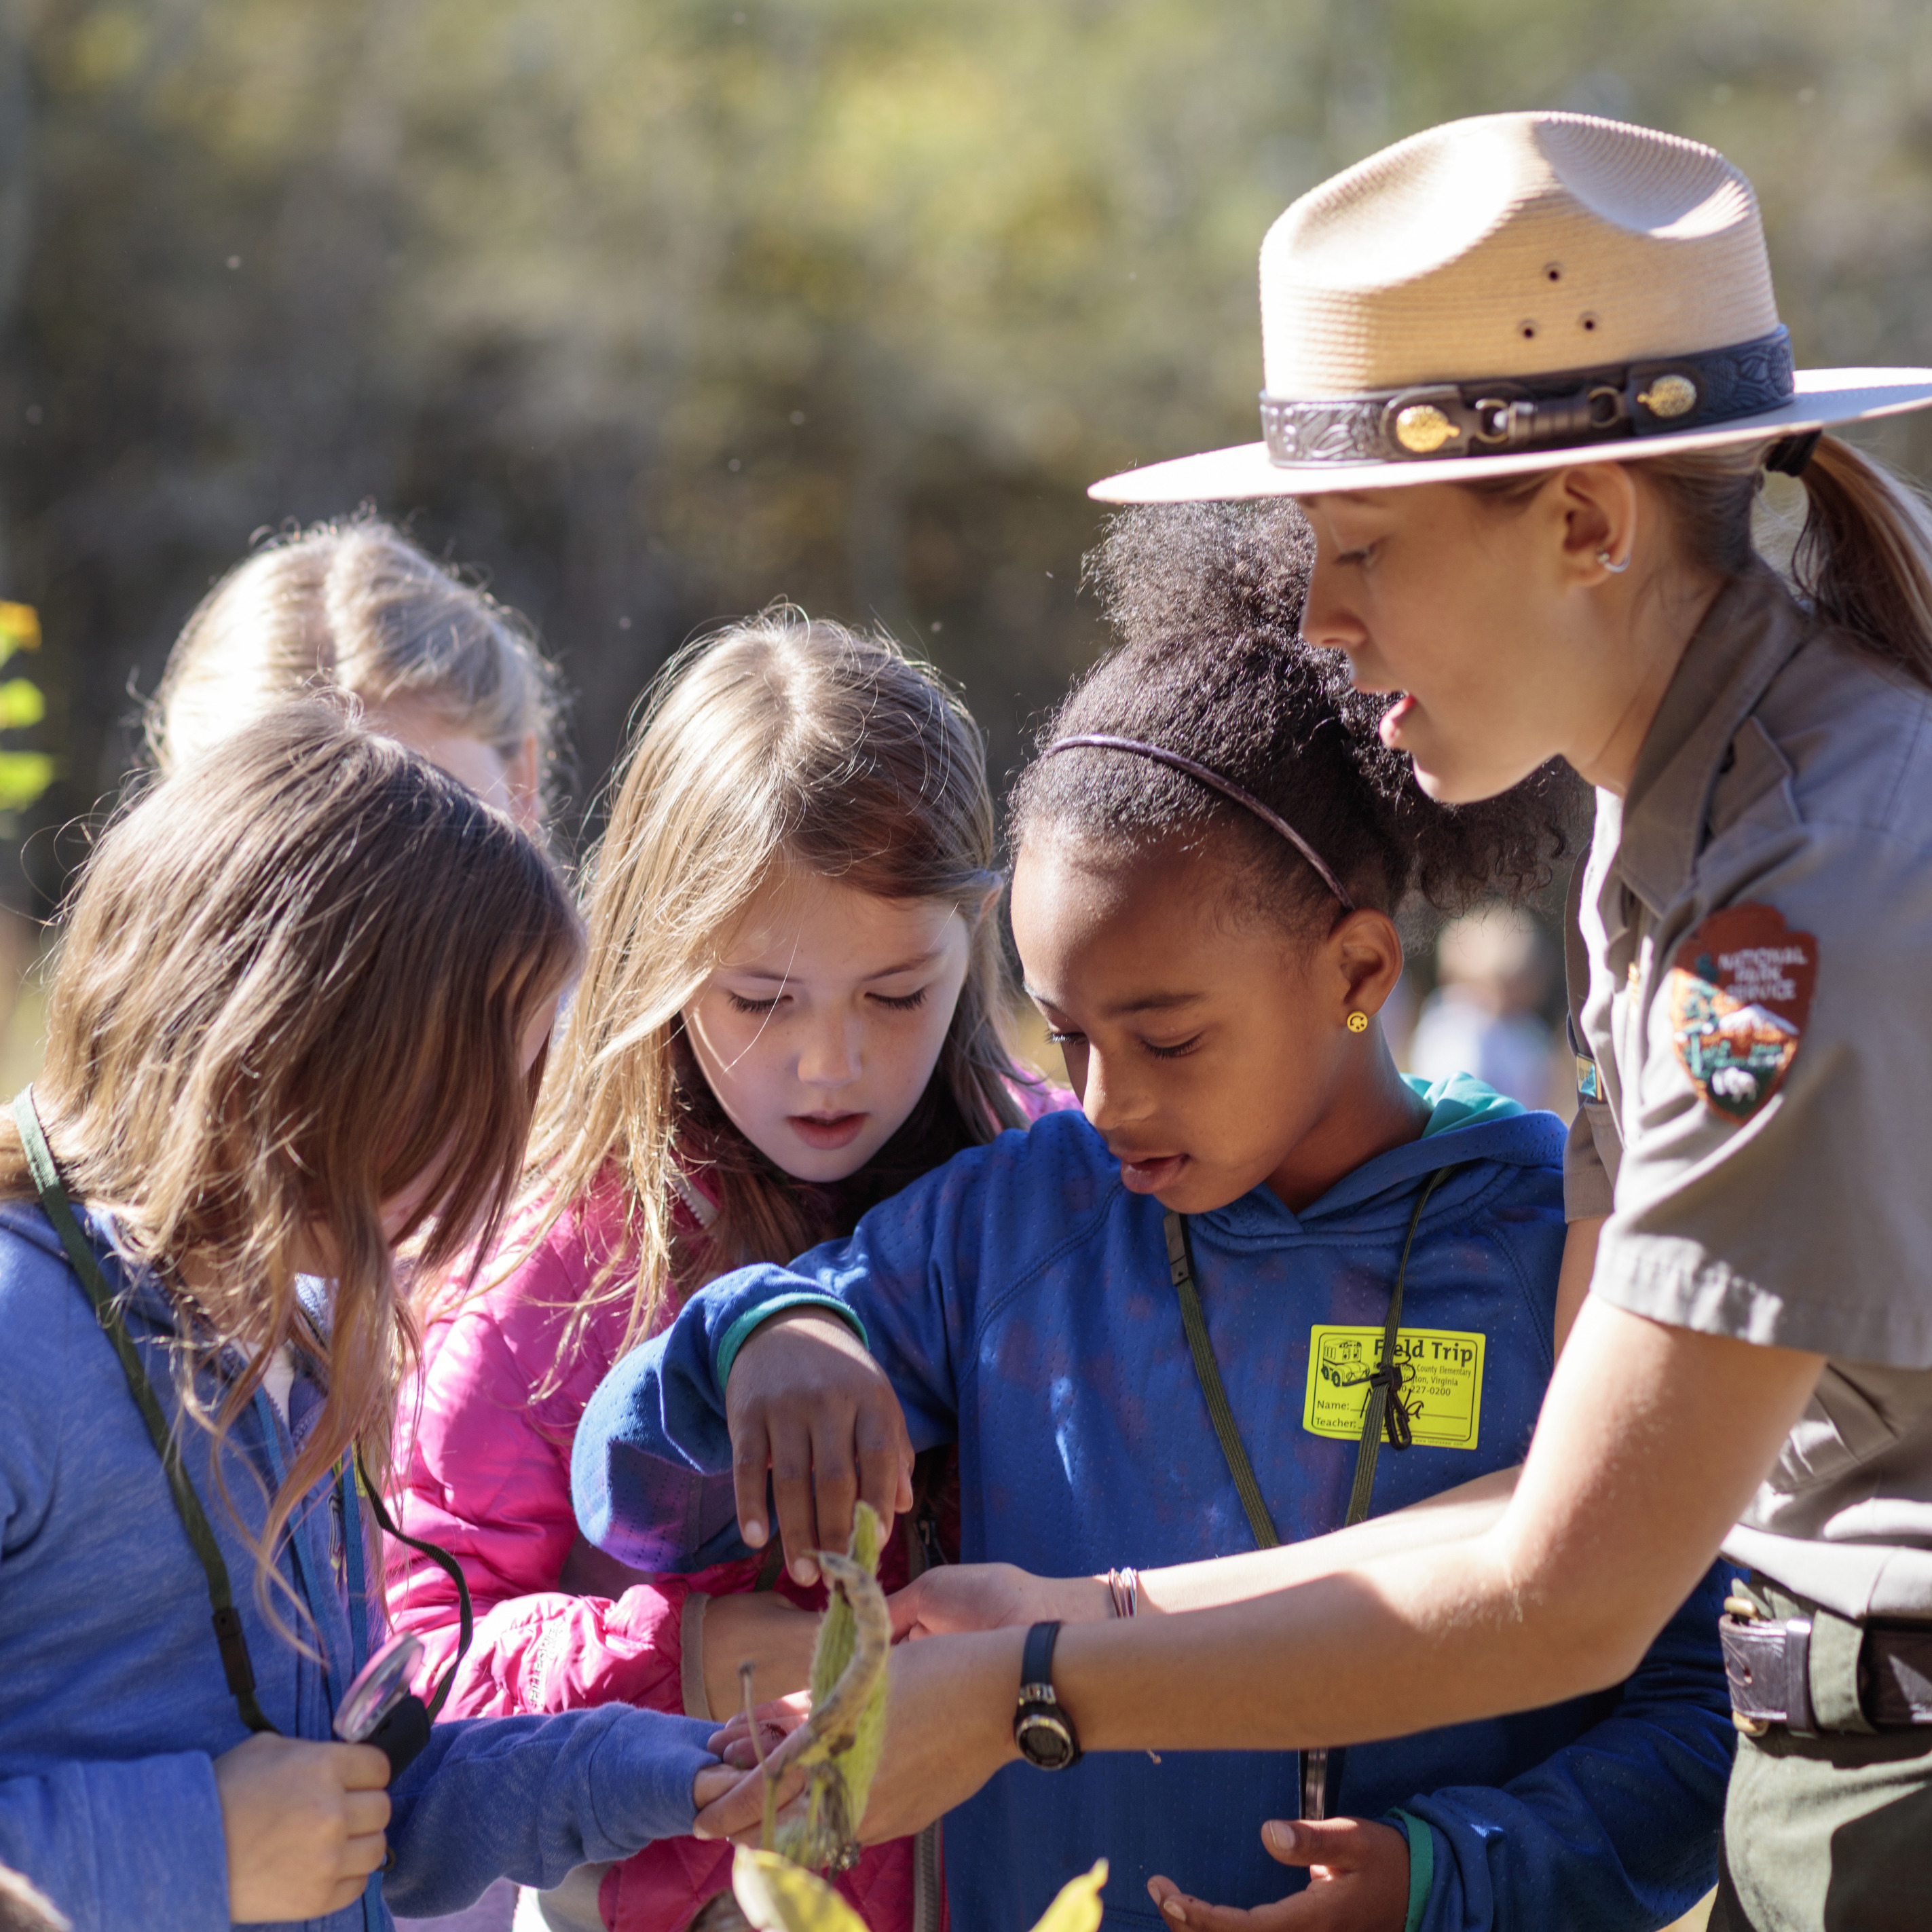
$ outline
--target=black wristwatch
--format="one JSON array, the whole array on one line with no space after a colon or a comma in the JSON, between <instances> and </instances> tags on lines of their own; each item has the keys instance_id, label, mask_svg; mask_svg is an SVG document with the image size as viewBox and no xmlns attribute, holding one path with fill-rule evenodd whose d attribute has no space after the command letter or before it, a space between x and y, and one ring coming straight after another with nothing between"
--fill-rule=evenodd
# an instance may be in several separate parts
<instances>
[{"instance_id":1,"label":"black wristwatch","mask_svg":"<svg viewBox=\"0 0 1932 1932\"><path fill-rule=\"evenodd\" d=\"M1079 1760L1083 1754L1071 1720L1058 1705L1052 1682L1052 1657L1060 1626L1057 1621L1034 1624L1028 1631L1023 1655L1022 1678L1013 1726L1016 1742L1024 1760L1038 1768L1051 1771L1069 1768Z\"/></svg>"}]
</instances>

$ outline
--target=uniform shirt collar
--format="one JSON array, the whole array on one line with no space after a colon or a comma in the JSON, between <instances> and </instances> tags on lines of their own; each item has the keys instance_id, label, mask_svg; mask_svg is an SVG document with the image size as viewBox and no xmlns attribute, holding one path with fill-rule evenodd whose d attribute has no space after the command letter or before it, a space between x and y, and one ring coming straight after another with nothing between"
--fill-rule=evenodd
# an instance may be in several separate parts
<instances>
[{"instance_id":1,"label":"uniform shirt collar","mask_svg":"<svg viewBox=\"0 0 1932 1932\"><path fill-rule=\"evenodd\" d=\"M1621 835L1615 868L1654 916L1681 895L1691 878L1712 791L1736 733L1809 633L1809 622L1779 577L1761 567L1732 580L1720 591L1688 646L1644 742L1621 813Z\"/></svg>"}]
</instances>

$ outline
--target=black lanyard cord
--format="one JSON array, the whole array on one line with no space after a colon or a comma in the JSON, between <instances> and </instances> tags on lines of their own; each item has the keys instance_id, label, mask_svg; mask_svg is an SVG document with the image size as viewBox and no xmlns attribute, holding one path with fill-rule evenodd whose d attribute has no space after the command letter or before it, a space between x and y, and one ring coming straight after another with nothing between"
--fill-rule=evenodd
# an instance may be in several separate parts
<instances>
[{"instance_id":1,"label":"black lanyard cord","mask_svg":"<svg viewBox=\"0 0 1932 1932\"><path fill-rule=\"evenodd\" d=\"M440 1714L450 1694L457 1670L470 1646L473 1634L473 1609L469 1587L459 1562L446 1550L436 1544L408 1535L398 1528L375 1485L370 1480L358 1452L356 1464L358 1486L383 1533L428 1558L448 1576L458 1593L459 1611L459 1640L456 1653L427 1702L427 1716L432 1720Z\"/></svg>"},{"instance_id":2,"label":"black lanyard cord","mask_svg":"<svg viewBox=\"0 0 1932 1932\"><path fill-rule=\"evenodd\" d=\"M1165 1217L1165 1231L1172 1282L1176 1290L1196 1372L1216 1433L1258 1548L1277 1547L1281 1541L1240 1436L1208 1336L1193 1269L1190 1238L1184 1216L1170 1210Z\"/></svg>"},{"instance_id":3,"label":"black lanyard cord","mask_svg":"<svg viewBox=\"0 0 1932 1932\"><path fill-rule=\"evenodd\" d=\"M1410 1413L1399 1391L1406 1373L1396 1358L1397 1338L1404 1298L1406 1271L1420 1217L1431 1196L1452 1170L1446 1168L1432 1173L1420 1192L1411 1216L1387 1313L1379 1365L1370 1379L1354 1480L1345 1526L1352 1526L1367 1517L1381 1442L1385 1432L1392 1447L1400 1451L1413 1446Z\"/></svg>"},{"instance_id":4,"label":"black lanyard cord","mask_svg":"<svg viewBox=\"0 0 1932 1932\"><path fill-rule=\"evenodd\" d=\"M1195 1276L1186 1218L1172 1210L1166 1215L1165 1231L1172 1281L1178 1295L1193 1362L1209 1414L1258 1548L1276 1547L1281 1541L1244 1445L1214 1355ZM1380 1447L1385 1430L1392 1446L1400 1451L1412 1445L1410 1413L1400 1393L1405 1373L1395 1357L1408 1267L1421 1216L1430 1197L1454 1168L1448 1166L1433 1172L1420 1190L1411 1216L1385 1318L1380 1363L1370 1378L1346 1527L1362 1522L1368 1514ZM1315 1747L1301 1754L1302 1816L1318 1820L1324 1817L1331 1766L1339 1779L1341 1752Z\"/></svg>"},{"instance_id":5,"label":"black lanyard cord","mask_svg":"<svg viewBox=\"0 0 1932 1932\"><path fill-rule=\"evenodd\" d=\"M183 1528L205 1572L214 1630L226 1681L244 1722L252 1732L277 1732L258 1702L250 1654L226 1564L202 1505L183 1465L178 1441L171 1432L112 1294L82 1230L43 1130L30 1085L14 1098L11 1110L43 1208L120 1362L130 1390L161 1463ZM460 1621L458 1649L426 1705L428 1718L437 1717L448 1700L457 1670L473 1638L473 1610L469 1588L460 1565L446 1550L400 1532L357 1454L357 1486L382 1532L435 1562L451 1578L458 1593ZM344 1536L362 1534L360 1521L342 1526Z\"/></svg>"}]
</instances>

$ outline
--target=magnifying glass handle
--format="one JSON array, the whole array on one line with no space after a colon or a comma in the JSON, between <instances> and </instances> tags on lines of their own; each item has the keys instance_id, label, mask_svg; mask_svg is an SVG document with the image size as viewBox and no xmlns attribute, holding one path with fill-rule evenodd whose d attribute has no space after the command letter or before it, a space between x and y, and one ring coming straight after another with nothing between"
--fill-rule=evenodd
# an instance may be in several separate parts
<instances>
[{"instance_id":1,"label":"magnifying glass handle","mask_svg":"<svg viewBox=\"0 0 1932 1932\"><path fill-rule=\"evenodd\" d=\"M430 1738L431 1724L425 1704L412 1694L400 1699L362 1741L383 1751L390 1761L392 1780L419 1755Z\"/></svg>"}]
</instances>

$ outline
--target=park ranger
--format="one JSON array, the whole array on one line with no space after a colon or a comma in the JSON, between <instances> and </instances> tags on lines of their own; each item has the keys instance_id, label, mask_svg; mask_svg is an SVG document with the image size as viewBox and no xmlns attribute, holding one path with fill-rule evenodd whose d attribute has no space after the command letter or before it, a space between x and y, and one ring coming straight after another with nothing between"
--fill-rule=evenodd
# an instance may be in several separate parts
<instances>
[{"instance_id":1,"label":"park ranger","mask_svg":"<svg viewBox=\"0 0 1932 1932\"><path fill-rule=\"evenodd\" d=\"M1264 441L1135 470L1095 487L1103 501L1300 497L1318 542L1305 634L1346 655L1358 688L1393 696L1382 728L1436 798L1487 798L1561 756L1596 788L1595 842L1572 896L1571 1021L1582 1103L1568 1165L1573 1278L1589 1282L1513 1498L1446 1542L1376 1523L1378 1554L1292 1586L1292 1552L1232 1558L1149 1591L1208 1608L1062 1629L1047 1688L1084 1750L1330 1746L1533 1706L1618 1678L1721 1546L1738 1576L1724 1631L1740 1740L1715 1924L1727 1928L1921 1926L1932 1804L1932 1178L1922 1121L1932 1086L1932 530L1916 496L1828 428L1932 404L1932 370L1793 370L1749 182L1708 147L1578 115L1525 112L1449 124L1376 154L1291 206L1263 247ZM908 1646L896 1658L897 1712L868 1837L934 1816L1012 1758L1024 1632L1005 1627ZM1787 575L1755 554L1751 512L1768 472L1798 478L1809 515ZM845 1394L862 1440L884 1400L859 1362ZM751 1792L701 1822L728 1826Z\"/></svg>"}]
</instances>

